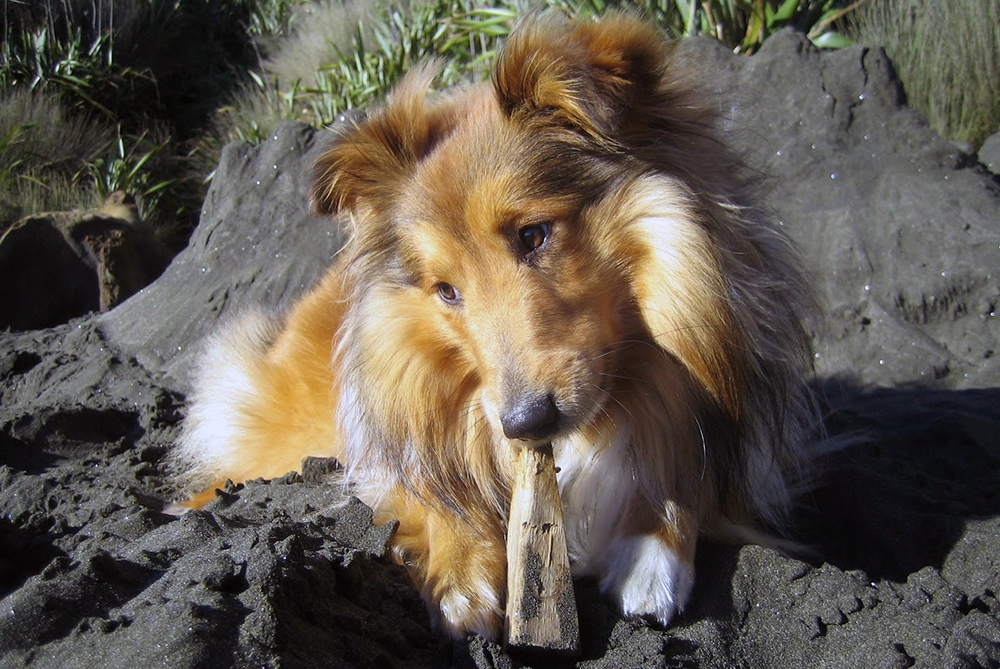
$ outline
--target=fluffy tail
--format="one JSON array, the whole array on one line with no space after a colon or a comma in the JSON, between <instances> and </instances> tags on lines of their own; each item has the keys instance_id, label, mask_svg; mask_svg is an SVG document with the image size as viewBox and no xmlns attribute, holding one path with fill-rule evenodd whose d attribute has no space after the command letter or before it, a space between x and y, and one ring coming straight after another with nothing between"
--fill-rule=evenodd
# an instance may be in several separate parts
<instances>
[{"instance_id":1,"label":"fluffy tail","mask_svg":"<svg viewBox=\"0 0 1000 669\"><path fill-rule=\"evenodd\" d=\"M178 446L171 454L170 467L184 489L190 492L199 491L225 477L232 477L239 472L241 455L239 446L248 429L254 405L259 401L257 388L266 353L280 332L281 322L258 311L248 311L221 329L208 341L199 361L189 402L189 408Z\"/></svg>"}]
</instances>

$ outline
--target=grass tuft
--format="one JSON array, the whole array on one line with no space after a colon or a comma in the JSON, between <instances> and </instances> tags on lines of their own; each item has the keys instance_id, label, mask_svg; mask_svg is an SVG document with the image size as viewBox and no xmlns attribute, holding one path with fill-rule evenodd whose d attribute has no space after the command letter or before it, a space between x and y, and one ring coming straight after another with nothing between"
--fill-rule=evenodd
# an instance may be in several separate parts
<instances>
[{"instance_id":1,"label":"grass tuft","mask_svg":"<svg viewBox=\"0 0 1000 669\"><path fill-rule=\"evenodd\" d=\"M437 0L400 6L393 4L373 5L362 0L325 0L300 8L300 17L294 30L220 111L215 130L221 142L235 139L258 142L267 137L280 120L293 119L323 127L345 111L365 106L379 98L414 64L432 58L445 59L440 81L444 86L474 79L484 75L501 39L507 34L517 14L513 4L489 9L478 8L472 0Z\"/></svg>"},{"instance_id":2,"label":"grass tuft","mask_svg":"<svg viewBox=\"0 0 1000 669\"><path fill-rule=\"evenodd\" d=\"M95 206L96 198L89 188L76 182L75 175L103 152L116 135L115 128L99 114L69 113L57 95L45 91L33 92L27 89L18 89L0 100L0 211L0 232L20 216L43 211Z\"/></svg>"},{"instance_id":3,"label":"grass tuft","mask_svg":"<svg viewBox=\"0 0 1000 669\"><path fill-rule=\"evenodd\" d=\"M185 230L193 229L204 194L204 178L218 149L205 139L206 129L225 96L258 64L260 53L291 28L295 8L307 0L99 0L1 0L3 12L0 28L0 213L4 219L45 209L91 207L112 188L122 187L137 199L142 215L180 245Z\"/></svg>"},{"instance_id":4,"label":"grass tuft","mask_svg":"<svg viewBox=\"0 0 1000 669\"><path fill-rule=\"evenodd\" d=\"M322 0L299 9L304 16L293 31L221 110L214 130L219 142L235 139L258 142L269 136L280 120L293 119L321 126L331 123L344 111L367 105L384 95L406 70L419 61L437 57L445 64L439 79L442 87L479 79L486 73L502 41L526 6L518 0L497 0L487 7L472 0L419 0L373 4L357 0ZM722 40L738 52L751 53L773 32L787 26L796 26L820 44L839 46L848 42L836 29L853 5L843 0L543 0L542 5L575 17L597 15L613 7L647 15L675 36L705 33Z\"/></svg>"}]
</instances>

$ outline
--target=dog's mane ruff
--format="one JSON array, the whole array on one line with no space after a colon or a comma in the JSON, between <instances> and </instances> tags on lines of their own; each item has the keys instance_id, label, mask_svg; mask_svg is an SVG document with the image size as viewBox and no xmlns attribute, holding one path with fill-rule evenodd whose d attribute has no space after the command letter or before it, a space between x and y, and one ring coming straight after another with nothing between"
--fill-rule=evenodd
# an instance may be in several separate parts
<instances>
[{"instance_id":1,"label":"dog's mane ruff","mask_svg":"<svg viewBox=\"0 0 1000 669\"><path fill-rule=\"evenodd\" d=\"M509 490L509 473L496 468L498 461L482 412L472 395L478 379L469 365L455 365L455 351L447 348L415 318L389 318L394 300L403 299L392 286L375 286L347 312L342 337L351 344L340 349L337 364L342 370L347 388L366 388L363 392L350 391L350 397L341 402L337 415L347 439L347 462L365 462L367 484L351 474L354 483L368 487L371 498L383 497L395 485L402 486L421 503L467 520L470 524L485 527L498 524L505 513Z\"/></svg>"},{"instance_id":2,"label":"dog's mane ruff","mask_svg":"<svg viewBox=\"0 0 1000 669\"><path fill-rule=\"evenodd\" d=\"M814 308L813 296L799 266L797 249L767 221L766 213L753 200L761 186L749 175L739 156L725 146L716 133L716 119L709 106L697 98L696 88L685 93L676 89L664 99L687 99L678 109L694 114L689 118L655 119L654 125L664 128L657 142L640 147L632 155L651 164L657 172L679 179L688 193L700 224L710 238L724 290L729 341L718 341L715 351L724 351L730 361L717 369L730 369L731 376L714 377L724 384L730 384L731 397L726 400L734 415L740 434L738 452L729 456L742 466L719 462L721 509L732 518L744 522L747 509L775 528L785 527L790 500L788 475L797 476L800 448L819 423L805 379L809 367L811 346L802 321ZM677 110L676 106L664 104L664 108ZM684 79L672 80L682 86Z\"/></svg>"}]
</instances>

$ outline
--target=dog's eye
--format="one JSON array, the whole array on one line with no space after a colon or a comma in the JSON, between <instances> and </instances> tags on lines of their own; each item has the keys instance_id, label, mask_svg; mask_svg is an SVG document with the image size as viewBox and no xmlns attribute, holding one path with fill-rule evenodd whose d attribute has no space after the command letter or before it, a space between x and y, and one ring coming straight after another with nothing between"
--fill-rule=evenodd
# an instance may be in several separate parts
<instances>
[{"instance_id":1,"label":"dog's eye","mask_svg":"<svg viewBox=\"0 0 1000 669\"><path fill-rule=\"evenodd\" d=\"M527 225L518 230L518 237L522 253L527 255L539 249L549 238L551 231L551 224L547 222Z\"/></svg>"},{"instance_id":2,"label":"dog's eye","mask_svg":"<svg viewBox=\"0 0 1000 669\"><path fill-rule=\"evenodd\" d=\"M443 282L436 285L438 295L443 301L449 304L455 304L459 302L461 298L460 294L456 288L450 284Z\"/></svg>"}]
</instances>

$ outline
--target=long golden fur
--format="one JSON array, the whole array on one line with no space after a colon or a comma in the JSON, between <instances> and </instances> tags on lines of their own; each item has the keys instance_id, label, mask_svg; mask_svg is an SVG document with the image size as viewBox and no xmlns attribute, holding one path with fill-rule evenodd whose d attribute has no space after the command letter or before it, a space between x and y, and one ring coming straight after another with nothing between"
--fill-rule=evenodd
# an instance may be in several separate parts
<instances>
[{"instance_id":1,"label":"long golden fur","mask_svg":"<svg viewBox=\"0 0 1000 669\"><path fill-rule=\"evenodd\" d=\"M721 143L711 105L702 99L674 49L653 28L628 16L610 15L599 21L567 24L549 16L534 16L515 27L488 83L432 95L433 66L411 71L381 107L344 130L316 166L313 207L343 220L350 237L332 268L281 322L251 313L216 336L204 356L177 460L191 482L209 487L189 505L207 502L218 481L281 476L310 455L337 456L346 467L348 484L383 520L400 519L394 552L411 570L438 624L455 635L471 631L495 638L501 629L505 586L505 528L515 450L544 440L553 442L574 576L592 574L624 613L668 623L690 595L696 539L701 533L751 536L756 522L780 526L789 502L789 485L813 417L804 380L809 346L800 322L808 294L786 239L763 219L738 159Z\"/></svg>"}]
</instances>

